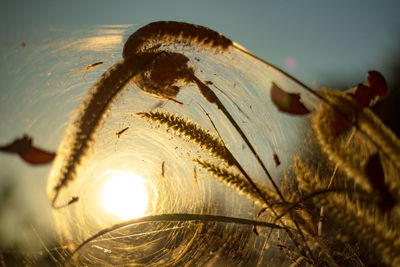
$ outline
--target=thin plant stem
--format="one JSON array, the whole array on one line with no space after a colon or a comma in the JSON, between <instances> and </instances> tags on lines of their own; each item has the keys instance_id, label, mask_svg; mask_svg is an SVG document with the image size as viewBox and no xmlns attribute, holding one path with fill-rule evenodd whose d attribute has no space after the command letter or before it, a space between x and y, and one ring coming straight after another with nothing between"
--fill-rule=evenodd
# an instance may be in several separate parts
<instances>
[{"instance_id":1,"label":"thin plant stem","mask_svg":"<svg viewBox=\"0 0 400 267\"><path fill-rule=\"evenodd\" d=\"M267 176L272 185L281 199L285 202L285 200L281 192L263 162L254 148L240 127L226 109L215 93L211 89L195 76L193 74L192 79L197 85L200 91L205 98L211 103L215 104L222 112L227 118L237 131L250 150L253 154ZM251 185L253 186L260 195L263 199L263 197L260 191L254 183L250 177L246 177Z\"/></svg>"},{"instance_id":2,"label":"thin plant stem","mask_svg":"<svg viewBox=\"0 0 400 267\"><path fill-rule=\"evenodd\" d=\"M188 221L203 221L219 222L232 223L246 225L255 225L265 227L269 227L275 229L283 229L283 227L278 225L265 222L246 219L232 217L213 215L198 214L176 213L171 214L151 215L143 217L122 222L114 225L110 227L104 229L100 231L83 242L72 252L66 260L67 262L83 247L90 242L101 236L124 227L140 223L150 222L171 221L181 222Z\"/></svg>"}]
</instances>

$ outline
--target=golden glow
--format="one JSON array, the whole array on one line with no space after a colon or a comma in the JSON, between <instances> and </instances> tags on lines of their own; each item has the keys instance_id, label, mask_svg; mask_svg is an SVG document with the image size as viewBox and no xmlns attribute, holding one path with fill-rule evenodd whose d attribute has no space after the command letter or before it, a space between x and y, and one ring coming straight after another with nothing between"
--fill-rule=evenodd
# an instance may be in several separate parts
<instances>
[{"instance_id":1,"label":"golden glow","mask_svg":"<svg viewBox=\"0 0 400 267\"><path fill-rule=\"evenodd\" d=\"M121 35L117 35L115 33L111 34L107 34L100 36L84 38L78 40L68 45L70 46L74 46L79 51L88 51L86 50L95 51L102 51L100 52L109 51L115 49L120 46L123 41L123 37L121 33Z\"/></svg>"},{"instance_id":2,"label":"golden glow","mask_svg":"<svg viewBox=\"0 0 400 267\"><path fill-rule=\"evenodd\" d=\"M145 214L148 204L148 193L143 178L132 173L119 171L108 171L106 174L106 181L105 181L101 191L101 202L105 210L122 220L126 220L140 217Z\"/></svg>"}]
</instances>

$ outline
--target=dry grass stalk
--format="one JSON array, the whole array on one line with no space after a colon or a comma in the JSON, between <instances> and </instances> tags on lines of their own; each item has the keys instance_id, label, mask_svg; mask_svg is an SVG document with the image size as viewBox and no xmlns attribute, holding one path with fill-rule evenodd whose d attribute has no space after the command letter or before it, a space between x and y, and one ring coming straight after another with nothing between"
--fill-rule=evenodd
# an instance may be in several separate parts
<instances>
[{"instance_id":1,"label":"dry grass stalk","mask_svg":"<svg viewBox=\"0 0 400 267\"><path fill-rule=\"evenodd\" d=\"M258 198L262 199L267 206L273 210L268 200L260 190L240 164L226 147L222 140L216 137L204 129L196 123L187 119L167 112L151 111L149 112L140 112L136 114L141 117L158 123L165 126L180 135L185 137L188 140L198 144L201 147L209 151L209 153L222 160L229 166L236 166L240 172L258 195ZM277 192L281 199L284 200L278 188ZM275 188L277 188L275 184L273 184ZM277 214L273 211L273 213Z\"/></svg>"},{"instance_id":2,"label":"dry grass stalk","mask_svg":"<svg viewBox=\"0 0 400 267\"><path fill-rule=\"evenodd\" d=\"M372 189L364 171L366 163L368 158L364 155L357 153L353 153L347 149L344 149L344 143L337 137L335 121L333 118L337 115L334 110L329 107L324 107L313 116L313 128L320 146L322 150L326 153L331 161L334 162L345 171L347 175L353 178L357 184L361 186L365 190L370 192Z\"/></svg>"},{"instance_id":3,"label":"dry grass stalk","mask_svg":"<svg viewBox=\"0 0 400 267\"><path fill-rule=\"evenodd\" d=\"M375 143L379 150L385 157L387 164L385 179L385 183L394 197L400 202L400 180L398 174L400 171L400 141L392 131L384 125L380 119L369 109L360 107L360 105L347 95L343 93L325 89L324 94L334 105L341 107L347 107L343 111L351 116L354 116L360 129L367 134L371 141ZM347 154L344 149L338 149L340 145L332 132L334 130L332 126L335 122L329 108L325 108L316 114L313 125L319 141L323 149L332 159L335 158L334 162L338 162L341 166L346 166L346 171L354 171L356 175L348 175L361 183L365 183L365 175L364 170L368 155L361 155L349 152ZM344 165L342 163L350 163Z\"/></svg>"},{"instance_id":4,"label":"dry grass stalk","mask_svg":"<svg viewBox=\"0 0 400 267\"><path fill-rule=\"evenodd\" d=\"M225 168L222 168L210 162L198 159L193 159L197 163L208 172L216 177L220 181L225 184L231 187L237 191L241 194L243 194L253 201L258 205L265 206L265 202L264 201L250 184L250 183L243 178L240 174L236 174ZM263 194L268 200L269 204L274 207L279 206L283 204L281 200L277 194L271 191L261 187L257 185L257 186Z\"/></svg>"},{"instance_id":5,"label":"dry grass stalk","mask_svg":"<svg viewBox=\"0 0 400 267\"><path fill-rule=\"evenodd\" d=\"M400 141L392 131L384 125L384 124L369 108L363 108L353 99L349 96L343 93L331 90L325 90L324 95L331 103L337 106L347 114L355 118L360 130L363 130L372 140L392 161L400 171Z\"/></svg>"},{"instance_id":6,"label":"dry grass stalk","mask_svg":"<svg viewBox=\"0 0 400 267\"><path fill-rule=\"evenodd\" d=\"M348 230L357 233L364 241L372 243L377 250L382 255L382 259L389 265L396 266L400 264L400 245L399 232L391 230L391 229L384 220L350 201L348 199L345 195L337 193L330 194L326 194L316 195L316 203L325 207L341 221L345 223ZM308 168L299 162L299 160L295 160L295 170L301 189L308 192L315 192L323 189L319 180Z\"/></svg>"},{"instance_id":7,"label":"dry grass stalk","mask_svg":"<svg viewBox=\"0 0 400 267\"><path fill-rule=\"evenodd\" d=\"M275 211L270 215L276 215L275 223L284 218L284 223L293 228L297 226L293 223L296 221L303 230L312 235L315 235L315 228L312 226L311 219L308 213L301 209L293 209L291 203L282 201L277 193L257 185L257 186L265 198L261 198L252 185L240 175L236 174L225 168L220 167L210 162L197 159L193 160L224 184L236 190L240 194L244 195L259 205L265 207L265 199L267 199L269 206L264 209L268 208ZM294 192L287 192L286 199L296 199L296 196Z\"/></svg>"},{"instance_id":8,"label":"dry grass stalk","mask_svg":"<svg viewBox=\"0 0 400 267\"><path fill-rule=\"evenodd\" d=\"M349 196L355 193L350 189L347 193L338 191L327 194L317 194L314 199L317 204L326 207L328 211L336 217L338 221L344 222L347 231L356 233L363 240L372 243L386 264L396 266L400 265L400 231L395 219L396 215L394 210L383 211L377 202L373 201L380 192L369 181L366 165L372 154L368 149L354 146L346 147L341 137L351 127L331 107L323 106L314 115L312 125L318 141L322 149L334 163L344 170L348 181L353 181L361 187L363 196L368 202L359 203L354 197ZM399 199L398 160L400 156L400 142L390 130L368 109L360 107L355 101L343 93L326 90L324 96L345 115L352 120L356 121L360 131L368 135L367 141L375 145L373 150L378 150L379 154L384 155L384 162L385 184L395 199L394 205L398 207ZM308 167L303 164L295 157L294 167L300 189L309 193L317 192L326 189L325 181Z\"/></svg>"},{"instance_id":9,"label":"dry grass stalk","mask_svg":"<svg viewBox=\"0 0 400 267\"><path fill-rule=\"evenodd\" d=\"M213 135L208 131L203 128L196 123L187 119L168 112L151 111L147 112L140 112L136 114L141 117L160 124L166 126L167 128L172 130L179 135L184 137L188 140L194 142L214 156L222 160L229 165L233 165L234 163L231 153L227 149L221 140Z\"/></svg>"}]
</instances>

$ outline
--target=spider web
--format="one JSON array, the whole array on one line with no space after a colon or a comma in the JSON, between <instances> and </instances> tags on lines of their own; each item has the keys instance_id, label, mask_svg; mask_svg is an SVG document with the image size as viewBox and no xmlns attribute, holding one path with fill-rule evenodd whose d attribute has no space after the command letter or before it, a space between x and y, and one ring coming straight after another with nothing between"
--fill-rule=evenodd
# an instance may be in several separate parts
<instances>
[{"instance_id":1,"label":"spider web","mask_svg":"<svg viewBox=\"0 0 400 267\"><path fill-rule=\"evenodd\" d=\"M195 123L222 141L258 186L275 190L249 145L220 109L206 99L196 83L181 81L174 84L178 93L171 99L161 99L143 91L135 80L126 83L101 116L94 120L96 124L93 137L84 141L78 124L84 115L96 116L100 114L86 107L93 101L97 88L103 86L104 78L111 77L109 87L122 83L124 72L121 54L125 40L138 26L116 26L87 28L68 32L58 31L54 40L41 43L33 54L32 63L45 68L40 70L46 90L27 90L36 105L26 106L25 112L33 108L48 125L42 127L55 135L53 142L64 132L56 160L50 172L47 190L53 204L66 204L76 195L80 200L70 206L53 211L61 245L67 245L71 251L100 231L117 222L105 214L96 196L106 176L107 171L114 170L135 173L145 179L150 201L145 215L178 213L201 214L256 219L259 211L264 207L222 183L197 164L196 160L207 161L239 174L238 168L228 166L196 143L164 126L141 118L139 112L157 111L175 115ZM148 45L165 52L175 60L184 57L197 80L208 86L221 102L251 144L275 183L283 190L289 190L294 180L292 168L294 156L301 156L313 165L321 161L315 147L309 116L293 116L279 111L270 99L270 88L274 83L289 93L298 93L308 109L313 110L322 104L320 99L301 84L267 63L255 57L235 43L225 49L213 49L195 42L189 43L172 40ZM282 231L275 231L267 243L268 229L259 229L260 237L253 232L253 226L219 222L197 221L176 222L164 221L131 224L100 236L81 247L72 260L78 265L155 265L170 266L190 264L239 265L281 265L284 257L274 245L288 237ZM71 162L71 178L55 190L65 176L65 166L71 159L76 145L86 144L89 150ZM40 103L41 98L54 100L44 108ZM60 125L59 121L67 121L69 117L69 123ZM97 61L106 63L94 66ZM276 157L281 162L277 167ZM50 66L50 71L42 66Z\"/></svg>"},{"instance_id":2,"label":"spider web","mask_svg":"<svg viewBox=\"0 0 400 267\"><path fill-rule=\"evenodd\" d=\"M194 122L221 139L258 185L272 188L262 169L245 143L223 114L203 97L195 85L182 86L176 100L181 102L161 100L141 90L134 83L130 83L108 109L94 140L89 153L79 165L77 178L60 190L59 203L66 203L74 196L79 196L79 201L69 207L54 211L58 230L62 237L62 241L72 249L99 231L113 224L100 210L99 204L92 198L103 179L102 173L112 169L134 172L147 180L151 200L146 214L185 213L222 215L253 219L262 207L218 181L194 163L194 159L208 160L217 164L222 164L198 145L161 126L142 119L136 113L144 111L160 111L178 115ZM220 53L200 46L175 43L163 44L165 51L178 52L189 58L189 65L195 69L195 75L215 92L250 141L274 179L279 185L283 182L294 155L299 155L304 146L303 140L307 127L307 118L300 118L280 113L270 101L269 90L273 81L290 92L300 92L299 85L261 61L234 47ZM251 264L271 262L270 255L274 255L277 249L263 250L267 236L256 237L251 226L240 226L227 223L207 222L149 222L120 229L94 240L80 250L73 260L83 264L122 264L155 265L200 264L210 262L217 264ZM57 92L76 104L105 68L100 66L88 71L84 81L83 76L84 70L68 77L64 73L57 81L64 80ZM109 45L92 49L90 58L100 58L111 55L114 62L119 59L123 42L115 46ZM57 162L51 171L48 189L56 183ZM67 48L76 49L74 45L92 38L85 35L77 40L68 42ZM67 128L63 143L68 144L73 136ZM125 37L138 27L129 27L120 31ZM315 105L313 96L305 96L308 105ZM278 156L281 163L280 167L275 167L274 155ZM68 127L73 127L78 115L73 115ZM118 137L113 135L127 127L130 128ZM161 175L161 165L164 161L165 175ZM197 184L194 179L194 167L197 173ZM274 259L278 262L283 259L275 255ZM105 40L100 37L93 37L93 40ZM90 100L90 93L83 99ZM63 64L62 69L71 69Z\"/></svg>"},{"instance_id":3,"label":"spider web","mask_svg":"<svg viewBox=\"0 0 400 267\"><path fill-rule=\"evenodd\" d=\"M112 53L122 49L125 29L134 27L130 25L78 27L68 26L44 26L36 28L34 32L12 32L0 41L0 52L2 59L0 66L1 72L1 112L0 119L1 131L0 140L1 144L5 144L21 136L25 133L33 137L34 145L55 152L66 127L68 119L87 91L87 84L92 82L116 60ZM18 247L13 254L21 252L29 257L33 262L43 256L41 240L51 247L54 245L55 235L53 231L52 211L45 193L46 179L51 166L33 167L23 162L20 158L6 154L1 154L1 186L8 184L12 185L11 197L2 213L1 220L1 248ZM77 72L68 77L67 71L86 66L101 60L106 63L88 71L84 80L84 71Z\"/></svg>"}]
</instances>

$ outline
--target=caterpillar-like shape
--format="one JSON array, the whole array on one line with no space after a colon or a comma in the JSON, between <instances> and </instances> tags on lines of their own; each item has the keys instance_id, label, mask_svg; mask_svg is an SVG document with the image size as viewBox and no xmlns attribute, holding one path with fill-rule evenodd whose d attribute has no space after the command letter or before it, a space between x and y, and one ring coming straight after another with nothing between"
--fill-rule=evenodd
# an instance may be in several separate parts
<instances>
[{"instance_id":1,"label":"caterpillar-like shape","mask_svg":"<svg viewBox=\"0 0 400 267\"><path fill-rule=\"evenodd\" d=\"M174 42L178 41L190 44L194 44L213 49L218 49L225 50L234 43L231 40L220 34L208 28L201 26L182 22L168 21L157 21L149 24L139 29L128 38L123 50L123 57L127 58L134 54L146 51L159 44L167 41Z\"/></svg>"}]
</instances>

